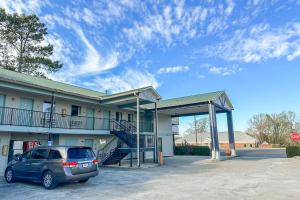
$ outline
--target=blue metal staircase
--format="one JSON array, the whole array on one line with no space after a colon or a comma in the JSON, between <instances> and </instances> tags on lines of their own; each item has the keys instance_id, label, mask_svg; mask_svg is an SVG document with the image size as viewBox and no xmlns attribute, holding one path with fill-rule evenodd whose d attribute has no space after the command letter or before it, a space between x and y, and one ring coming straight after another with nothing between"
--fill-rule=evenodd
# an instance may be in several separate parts
<instances>
[{"instance_id":1,"label":"blue metal staircase","mask_svg":"<svg viewBox=\"0 0 300 200\"><path fill-rule=\"evenodd\" d=\"M118 121L112 120L111 126L111 130L110 132L113 137L103 148L98 151L98 161L100 165L111 165L120 163L122 159L123 159L132 152L136 152L137 145L137 141L136 128L131 122L123 121ZM150 135L140 134L140 151L149 151L149 150L154 152L154 135ZM132 153L131 155L131 165L132 163ZM143 157L144 160L144 154ZM153 141L151 142L148 141Z\"/></svg>"},{"instance_id":2,"label":"blue metal staircase","mask_svg":"<svg viewBox=\"0 0 300 200\"><path fill-rule=\"evenodd\" d=\"M116 122L118 121L112 121L112 128L111 133L113 137L98 153L98 158L100 165L111 165L116 164L118 163L128 155L132 150L136 148L137 144L137 139L136 134L133 133L136 131L135 125L134 127L130 122L124 121Z\"/></svg>"}]
</instances>

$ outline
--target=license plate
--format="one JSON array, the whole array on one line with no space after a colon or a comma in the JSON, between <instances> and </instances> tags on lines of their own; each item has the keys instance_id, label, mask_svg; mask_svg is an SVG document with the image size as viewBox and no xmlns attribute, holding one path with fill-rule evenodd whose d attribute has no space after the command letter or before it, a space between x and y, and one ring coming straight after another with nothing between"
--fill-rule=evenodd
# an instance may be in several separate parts
<instances>
[{"instance_id":1,"label":"license plate","mask_svg":"<svg viewBox=\"0 0 300 200\"><path fill-rule=\"evenodd\" d=\"M89 164L87 163L83 163L85 164L82 164L83 169L84 168L89 166Z\"/></svg>"}]
</instances>

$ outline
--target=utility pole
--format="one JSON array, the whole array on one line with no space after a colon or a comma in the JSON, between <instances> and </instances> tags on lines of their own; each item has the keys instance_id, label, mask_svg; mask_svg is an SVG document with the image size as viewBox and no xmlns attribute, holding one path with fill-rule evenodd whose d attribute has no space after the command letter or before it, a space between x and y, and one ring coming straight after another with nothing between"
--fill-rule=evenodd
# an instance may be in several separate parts
<instances>
[{"instance_id":1,"label":"utility pole","mask_svg":"<svg viewBox=\"0 0 300 200\"><path fill-rule=\"evenodd\" d=\"M194 121L195 131L196 145L198 145L197 131L197 124L196 117L194 114Z\"/></svg>"}]
</instances>

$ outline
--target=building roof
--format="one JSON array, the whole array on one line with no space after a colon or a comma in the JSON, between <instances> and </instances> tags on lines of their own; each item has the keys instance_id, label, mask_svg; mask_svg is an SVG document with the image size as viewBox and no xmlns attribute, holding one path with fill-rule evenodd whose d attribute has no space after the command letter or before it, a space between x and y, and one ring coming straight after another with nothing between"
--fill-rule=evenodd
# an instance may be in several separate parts
<instances>
[{"instance_id":1,"label":"building roof","mask_svg":"<svg viewBox=\"0 0 300 200\"><path fill-rule=\"evenodd\" d=\"M225 106L223 105L221 106L228 107L229 109L233 109L233 106L226 94L225 91L217 91L215 92L205 93L194 95L169 99L164 100L160 100L157 104L157 108L160 109L165 109L175 107L185 106L189 105L205 103L212 102L219 104L225 104ZM146 109L154 109L154 105L152 104L148 104L150 105L144 105L145 110ZM220 102L220 98L225 99Z\"/></svg>"},{"instance_id":2,"label":"building roof","mask_svg":"<svg viewBox=\"0 0 300 200\"><path fill-rule=\"evenodd\" d=\"M59 92L71 94L76 95L80 95L95 99L105 95L107 94L100 92L80 87L73 85L60 82L47 79L43 78L36 77L29 75L24 74L0 68L0 80L2 80L6 81L23 85L26 85L43 89L55 92Z\"/></svg>"},{"instance_id":3,"label":"building roof","mask_svg":"<svg viewBox=\"0 0 300 200\"><path fill-rule=\"evenodd\" d=\"M134 94L145 92L145 91L150 90L154 94L157 99L160 99L161 97L157 92L152 86L146 86L148 87L144 87L130 90L118 93L107 95L101 98L103 100L115 98L117 98L125 96L132 96Z\"/></svg>"},{"instance_id":4,"label":"building roof","mask_svg":"<svg viewBox=\"0 0 300 200\"><path fill-rule=\"evenodd\" d=\"M235 143L255 143L256 141L256 139L248 135L244 132L240 131L235 131L234 133L235 139ZM175 143L178 144L184 143L186 140L186 142L191 144L195 143L195 134L188 134L181 137L179 136L175 139ZM198 133L197 135L197 139L198 143L207 143L211 141L211 137L209 132L204 132L206 133ZM220 144L221 143L228 143L228 132L218 132L218 136Z\"/></svg>"},{"instance_id":5,"label":"building roof","mask_svg":"<svg viewBox=\"0 0 300 200\"><path fill-rule=\"evenodd\" d=\"M139 96L139 101L140 105L147 104L155 102L157 102L161 97L157 92L152 86L148 86L148 87L139 88L127 91L114 94L101 97L100 103L103 105L114 105L118 106L122 108L128 108L136 106L137 96Z\"/></svg>"},{"instance_id":6,"label":"building roof","mask_svg":"<svg viewBox=\"0 0 300 200\"><path fill-rule=\"evenodd\" d=\"M155 105L153 103L162 98L152 86L127 91L110 95L100 92L80 87L73 85L38 77L20 73L0 68L0 81L2 80L3 84L0 83L1 86L8 88L15 88L17 85L19 90L27 89L26 85L32 89L38 89L41 91L47 91L47 93L55 92L57 97L61 94L72 96L72 98L80 98L93 103L97 103L99 102L103 105L110 104L125 108L128 108L136 105L136 99L131 97L137 94L139 94L141 101L140 103L144 109L153 110ZM201 94L158 101L157 106L160 112L167 112L163 114L168 114L173 116L181 114L183 115L190 114L194 112L200 113L207 112L207 106L199 106L199 104L213 102L221 107L216 109L217 113L220 109L224 108L231 111L233 107L229 99L224 91L214 92ZM197 107L195 108L195 103Z\"/></svg>"}]
</instances>

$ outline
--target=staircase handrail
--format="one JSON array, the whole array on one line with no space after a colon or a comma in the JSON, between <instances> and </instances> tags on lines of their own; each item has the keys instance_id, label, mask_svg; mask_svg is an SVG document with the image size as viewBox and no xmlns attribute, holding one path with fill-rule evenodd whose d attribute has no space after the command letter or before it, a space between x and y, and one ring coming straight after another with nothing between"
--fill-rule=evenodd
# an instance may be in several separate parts
<instances>
[{"instance_id":1,"label":"staircase handrail","mask_svg":"<svg viewBox=\"0 0 300 200\"><path fill-rule=\"evenodd\" d=\"M116 123L120 128L120 129L133 134L134 133L135 133L137 129L133 124L133 123L123 120L119 121L119 122L115 120L114 119L114 123Z\"/></svg>"},{"instance_id":2,"label":"staircase handrail","mask_svg":"<svg viewBox=\"0 0 300 200\"><path fill-rule=\"evenodd\" d=\"M106 145L105 143L105 146L99 150L98 149L98 153L97 155L99 163L103 163L114 151L115 150L120 146L120 142L118 138L117 137L113 137Z\"/></svg>"},{"instance_id":3,"label":"staircase handrail","mask_svg":"<svg viewBox=\"0 0 300 200\"><path fill-rule=\"evenodd\" d=\"M122 143L120 139L118 137L114 137L106 143L105 146L98 150L97 157L100 164L103 164L114 152L116 150L121 147L122 147ZM125 121L119 121L113 120L111 121L112 125L111 130L118 131L125 131L127 134L132 135L136 132L136 127L130 122L123 120ZM133 143L133 137L131 137L131 143Z\"/></svg>"}]
</instances>

